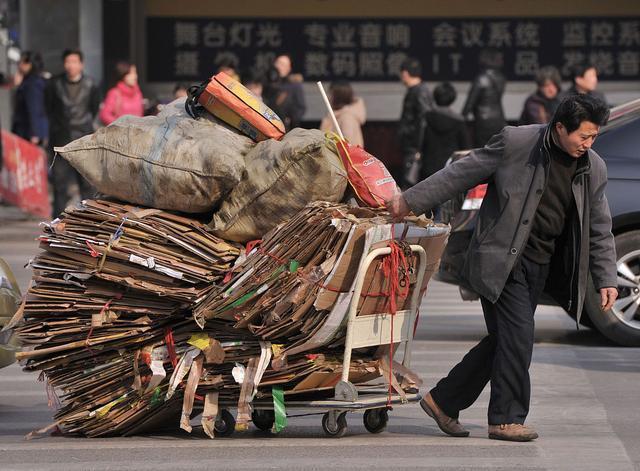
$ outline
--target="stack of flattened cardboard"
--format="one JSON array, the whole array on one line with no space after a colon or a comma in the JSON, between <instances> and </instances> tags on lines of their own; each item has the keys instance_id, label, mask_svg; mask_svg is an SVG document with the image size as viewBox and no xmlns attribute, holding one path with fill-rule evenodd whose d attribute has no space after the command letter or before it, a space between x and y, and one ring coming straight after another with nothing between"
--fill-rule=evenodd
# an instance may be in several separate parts
<instances>
[{"instance_id":1,"label":"stack of flattened cardboard","mask_svg":"<svg viewBox=\"0 0 640 471\"><path fill-rule=\"evenodd\" d=\"M406 249L408 244L421 244L427 252L427 267L421 291L425 288L438 263L448 235L448 227L417 219L395 224L384 211L350 207L345 205L319 202L309 205L288 222L271 231L258 246L251 251L243 263L237 264L232 278L212 291L193 311L198 325L204 325L207 319L223 319L235 322L237 328L246 328L262 339L284 345L281 353L285 355L306 352L330 345L340 344L357 272L367 255L372 249L386 246L390 240L400 240ZM389 278L385 276L378 260L366 273L363 296L359 301L359 315L387 312L389 308ZM409 288L396 299L398 310L405 309L411 297L412 289L417 289L413 276ZM415 273L417 258L408 251L406 257L410 273Z\"/></svg>"},{"instance_id":2,"label":"stack of flattened cardboard","mask_svg":"<svg viewBox=\"0 0 640 471\"><path fill-rule=\"evenodd\" d=\"M357 272L369 251L394 239L422 244L428 251L427 275L422 287L415 286L415 279L409 275L409 289L397 299L398 309L403 309L412 290L424 288L437 264L449 230L420 219L394 224L385 212L322 202L314 203L271 232L239 258L239 247L214 237L201 223L164 212L102 201L85 201L80 207L68 210L60 218L45 226L41 242L45 251L33 261L34 279L17 318L24 317L16 330L26 349L17 356L25 362L25 369L43 371L50 400L59 406L54 423L62 432L88 436L129 435L177 423L185 430L191 431L190 418L201 409L203 431L213 438L219 407L237 406L236 426L243 429L251 420L251 404L254 399L275 400L274 391L306 398L328 397L341 376L345 321ZM349 380L357 385L389 374L382 357L389 351L373 347L353 351ZM365 276L365 294L360 301L360 315L388 311L388 281L374 265ZM392 369L403 379L403 387L415 387L421 380L395 362ZM407 252L408 271L412 273L417 259Z\"/></svg>"}]
</instances>

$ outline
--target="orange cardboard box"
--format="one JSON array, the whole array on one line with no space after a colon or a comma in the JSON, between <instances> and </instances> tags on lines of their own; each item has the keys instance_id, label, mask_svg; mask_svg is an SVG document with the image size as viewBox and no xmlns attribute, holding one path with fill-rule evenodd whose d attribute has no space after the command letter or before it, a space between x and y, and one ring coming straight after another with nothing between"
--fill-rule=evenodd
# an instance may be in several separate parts
<instances>
[{"instance_id":1,"label":"orange cardboard box","mask_svg":"<svg viewBox=\"0 0 640 471\"><path fill-rule=\"evenodd\" d=\"M210 82L198 98L198 102L209 112L223 121L239 130L257 142L272 138L280 140L285 135L285 126L281 119L255 95L240 83L221 71L212 78Z\"/></svg>"}]
</instances>

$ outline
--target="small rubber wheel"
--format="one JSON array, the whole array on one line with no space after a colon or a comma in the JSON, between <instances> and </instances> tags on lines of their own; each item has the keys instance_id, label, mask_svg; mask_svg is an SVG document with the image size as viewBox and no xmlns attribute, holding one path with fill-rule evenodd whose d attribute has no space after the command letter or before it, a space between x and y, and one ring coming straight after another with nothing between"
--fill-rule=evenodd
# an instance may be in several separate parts
<instances>
[{"instance_id":1,"label":"small rubber wheel","mask_svg":"<svg viewBox=\"0 0 640 471\"><path fill-rule=\"evenodd\" d=\"M227 437L232 435L235 430L235 426L236 422L232 414L226 409L222 409L219 413L214 425L215 435L218 437Z\"/></svg>"},{"instance_id":2,"label":"small rubber wheel","mask_svg":"<svg viewBox=\"0 0 640 471\"><path fill-rule=\"evenodd\" d=\"M252 421L257 428L263 431L270 431L274 425L275 417L274 411L272 410L257 409L252 411Z\"/></svg>"},{"instance_id":3,"label":"small rubber wheel","mask_svg":"<svg viewBox=\"0 0 640 471\"><path fill-rule=\"evenodd\" d=\"M328 412L323 415L322 422L322 426L325 433L330 437L339 438L345 435L347 430L346 411L338 415L335 426L332 427L330 424L329 417L330 413Z\"/></svg>"},{"instance_id":4,"label":"small rubber wheel","mask_svg":"<svg viewBox=\"0 0 640 471\"><path fill-rule=\"evenodd\" d=\"M386 428L388 421L388 412L386 408L378 408L376 409L370 409L365 411L363 418L363 422L365 427L367 431L374 434L382 432Z\"/></svg>"}]
</instances>

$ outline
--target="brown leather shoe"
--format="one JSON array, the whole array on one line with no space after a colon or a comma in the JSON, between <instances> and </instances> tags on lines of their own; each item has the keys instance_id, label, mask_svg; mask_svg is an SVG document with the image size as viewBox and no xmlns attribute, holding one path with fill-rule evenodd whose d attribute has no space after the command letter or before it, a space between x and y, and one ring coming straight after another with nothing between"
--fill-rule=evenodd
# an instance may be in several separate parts
<instances>
[{"instance_id":1,"label":"brown leather shoe","mask_svg":"<svg viewBox=\"0 0 640 471\"><path fill-rule=\"evenodd\" d=\"M490 439L510 441L525 442L533 440L538 438L538 433L531 427L520 424L503 424L499 425L489 425L488 430L488 435Z\"/></svg>"},{"instance_id":2,"label":"brown leather shoe","mask_svg":"<svg viewBox=\"0 0 640 471\"><path fill-rule=\"evenodd\" d=\"M430 393L429 393L420 401L420 405L427 415L434 419L440 430L449 435L455 437L469 437L469 431L464 428L457 419L453 419L445 414L434 401Z\"/></svg>"}]
</instances>

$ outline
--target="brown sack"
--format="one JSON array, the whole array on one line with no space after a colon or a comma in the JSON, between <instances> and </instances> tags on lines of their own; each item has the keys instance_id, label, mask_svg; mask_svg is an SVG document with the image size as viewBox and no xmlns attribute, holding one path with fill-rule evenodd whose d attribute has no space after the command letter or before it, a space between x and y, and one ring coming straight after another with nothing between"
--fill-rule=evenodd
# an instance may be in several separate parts
<instances>
[{"instance_id":1,"label":"brown sack","mask_svg":"<svg viewBox=\"0 0 640 471\"><path fill-rule=\"evenodd\" d=\"M339 157L328 147L325 134L318 130L308 130L297 128L286 134L280 142L272 139L258 143L245 157L247 176L230 194L224 201L210 224L216 234L223 239L242 242L258 239L279 224L287 220L305 207L308 203L319 200L336 203L342 199L347 183L346 172Z\"/></svg>"},{"instance_id":2,"label":"brown sack","mask_svg":"<svg viewBox=\"0 0 640 471\"><path fill-rule=\"evenodd\" d=\"M194 120L184 111L184 100L177 100L166 106L159 116L142 117L123 116L110 125L92 134L78 139L63 147L54 148L100 192L127 202L157 208L194 213L209 211L233 188L240 182L244 169L244 156L255 144L248 138L213 117Z\"/></svg>"}]
</instances>

